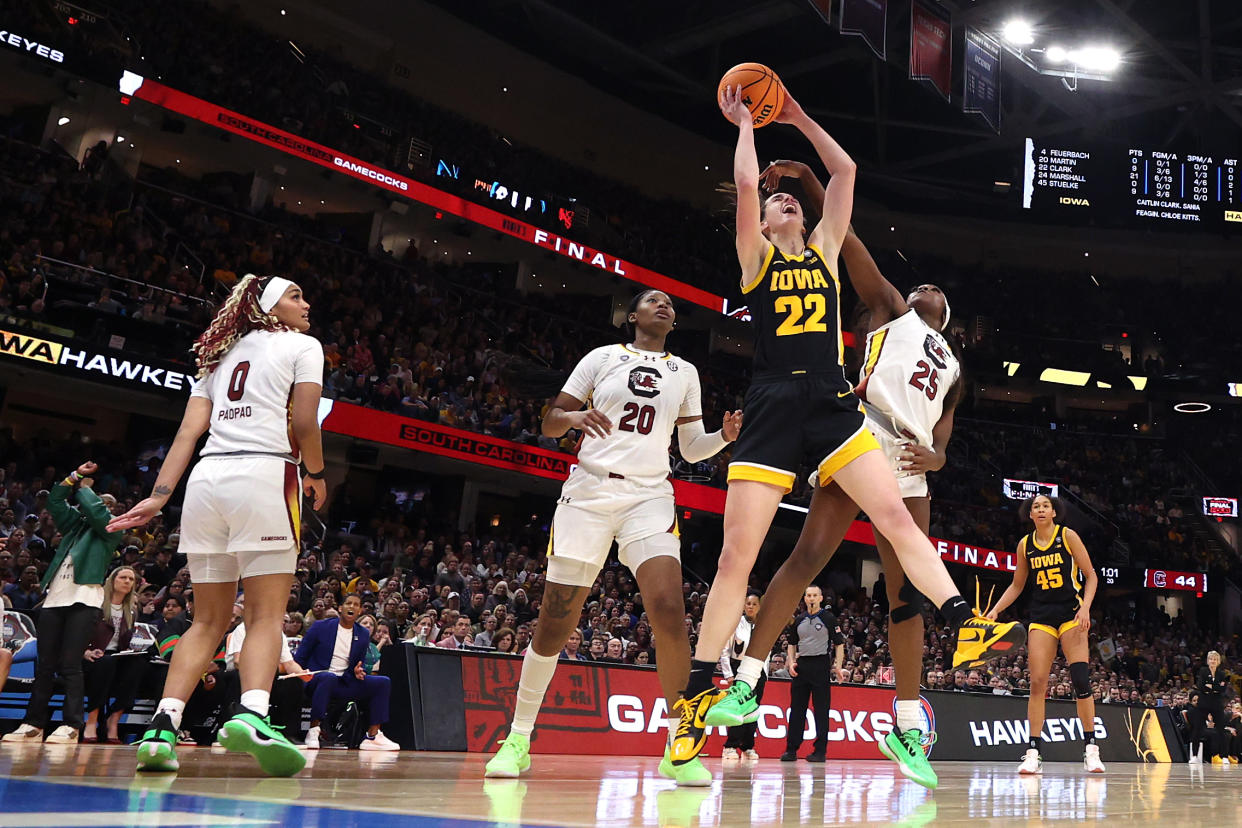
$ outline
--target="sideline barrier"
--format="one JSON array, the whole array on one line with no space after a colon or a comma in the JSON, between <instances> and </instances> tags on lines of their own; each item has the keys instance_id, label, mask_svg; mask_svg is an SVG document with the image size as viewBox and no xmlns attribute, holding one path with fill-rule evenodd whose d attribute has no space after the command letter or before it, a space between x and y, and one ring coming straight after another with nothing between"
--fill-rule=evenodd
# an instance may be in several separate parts
<instances>
[{"instance_id":1,"label":"sideline barrier","mask_svg":"<svg viewBox=\"0 0 1242 828\"><path fill-rule=\"evenodd\" d=\"M385 731L408 749L492 752L506 733L514 702L522 660L514 656L441 650L404 644L399 655L385 651L384 671L407 675L404 688L394 687L393 720ZM665 744L667 707L654 668L561 661L550 685L531 745L533 753L659 756ZM924 712L938 737L928 754L935 761L1019 761L1027 743L1026 698L926 690L922 695ZM1104 762L1183 762L1186 757L1169 710L1101 704L1096 706L1096 733ZM876 743L894 727L893 688L834 684L828 734L828 759L882 759ZM1048 701L1042 754L1046 761L1081 761L1081 729L1073 702ZM775 757L784 751L790 681L777 679L768 682L761 707L756 747L762 757ZM723 728L711 728L705 755L719 757L724 741ZM809 714L802 753L809 752L814 733L814 719Z\"/></svg>"}]
</instances>

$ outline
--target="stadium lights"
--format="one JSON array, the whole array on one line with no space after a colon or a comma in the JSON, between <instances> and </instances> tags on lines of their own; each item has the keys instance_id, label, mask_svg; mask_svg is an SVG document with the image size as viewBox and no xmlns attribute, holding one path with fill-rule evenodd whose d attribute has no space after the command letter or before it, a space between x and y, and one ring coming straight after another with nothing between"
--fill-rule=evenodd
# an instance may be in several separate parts
<instances>
[{"instance_id":1,"label":"stadium lights","mask_svg":"<svg viewBox=\"0 0 1242 828\"><path fill-rule=\"evenodd\" d=\"M1178 403L1173 406L1174 411L1184 414L1200 414L1212 411L1212 406L1205 402L1183 402Z\"/></svg>"},{"instance_id":2,"label":"stadium lights","mask_svg":"<svg viewBox=\"0 0 1242 828\"><path fill-rule=\"evenodd\" d=\"M71 120L68 116L61 116L58 121L58 126L63 126L69 124Z\"/></svg>"},{"instance_id":3,"label":"stadium lights","mask_svg":"<svg viewBox=\"0 0 1242 828\"><path fill-rule=\"evenodd\" d=\"M1045 52L1045 57L1049 62L1058 64L1066 62L1069 58L1069 52L1063 47L1054 45L1048 48Z\"/></svg>"},{"instance_id":4,"label":"stadium lights","mask_svg":"<svg viewBox=\"0 0 1242 828\"><path fill-rule=\"evenodd\" d=\"M1070 60L1078 66L1089 71L1110 72L1117 68L1121 60L1120 54L1114 48L1103 46L1088 46L1069 52L1068 56Z\"/></svg>"},{"instance_id":5,"label":"stadium lights","mask_svg":"<svg viewBox=\"0 0 1242 828\"><path fill-rule=\"evenodd\" d=\"M1033 30L1029 22L1019 19L1014 19L1005 23L1002 29L1002 37L1008 42L1018 46L1027 46L1033 44L1035 39Z\"/></svg>"},{"instance_id":6,"label":"stadium lights","mask_svg":"<svg viewBox=\"0 0 1242 828\"><path fill-rule=\"evenodd\" d=\"M121 135L117 135L115 140L117 144L123 143L126 141L125 137Z\"/></svg>"}]
</instances>

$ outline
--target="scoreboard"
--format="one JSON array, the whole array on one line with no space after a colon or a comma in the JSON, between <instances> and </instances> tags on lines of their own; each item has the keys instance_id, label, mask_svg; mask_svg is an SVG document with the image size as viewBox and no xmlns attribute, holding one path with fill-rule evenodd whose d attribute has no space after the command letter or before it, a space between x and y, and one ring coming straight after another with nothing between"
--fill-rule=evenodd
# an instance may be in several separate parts
<instances>
[{"instance_id":1,"label":"scoreboard","mask_svg":"<svg viewBox=\"0 0 1242 828\"><path fill-rule=\"evenodd\" d=\"M1242 167L1237 156L1186 153L1126 147L1120 145L1087 147L1050 144L1027 138L1025 143L1023 207L1051 217L1073 220L1076 214L1084 222L1195 229L1211 229L1222 231L1234 225L1242 232Z\"/></svg>"}]
</instances>

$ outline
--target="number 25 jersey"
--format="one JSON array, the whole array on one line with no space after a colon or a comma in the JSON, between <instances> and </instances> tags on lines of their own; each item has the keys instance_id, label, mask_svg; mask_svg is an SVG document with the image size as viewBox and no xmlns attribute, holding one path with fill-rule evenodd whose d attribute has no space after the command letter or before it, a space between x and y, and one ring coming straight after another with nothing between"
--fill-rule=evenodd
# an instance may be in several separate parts
<instances>
[{"instance_id":1,"label":"number 25 jersey","mask_svg":"<svg viewBox=\"0 0 1242 828\"><path fill-rule=\"evenodd\" d=\"M916 311L911 310L868 334L861 380L855 392L863 402L869 418L897 432L894 436L911 437L926 448L933 445L932 431L942 415L945 397L960 375L960 365L943 336L926 325Z\"/></svg>"},{"instance_id":2,"label":"number 25 jersey","mask_svg":"<svg viewBox=\"0 0 1242 828\"><path fill-rule=\"evenodd\" d=\"M671 354L637 350L623 343L595 348L580 360L562 390L577 399L586 401L612 421L612 433L601 439L584 434L578 454L578 462L596 474L618 473L643 485L653 485L666 479L670 473L669 447L677 418L701 416L701 390L697 370L692 364Z\"/></svg>"},{"instance_id":3,"label":"number 25 jersey","mask_svg":"<svg viewBox=\"0 0 1242 828\"><path fill-rule=\"evenodd\" d=\"M744 286L755 332L754 374L756 378L810 374L829 375L842 392L851 388L844 374L840 306L840 282L818 248L808 245L800 256L785 255L774 244L769 246L763 265L754 281Z\"/></svg>"}]
</instances>

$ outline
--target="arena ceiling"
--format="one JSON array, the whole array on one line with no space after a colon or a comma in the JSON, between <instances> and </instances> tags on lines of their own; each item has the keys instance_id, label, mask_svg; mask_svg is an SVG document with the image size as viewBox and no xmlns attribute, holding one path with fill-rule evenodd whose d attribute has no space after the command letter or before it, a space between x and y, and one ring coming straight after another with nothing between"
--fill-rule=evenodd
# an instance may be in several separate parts
<instances>
[{"instance_id":1,"label":"arena ceiling","mask_svg":"<svg viewBox=\"0 0 1242 828\"><path fill-rule=\"evenodd\" d=\"M1014 181L1025 136L1063 141L1068 145L1102 141L1193 152L1226 153L1242 151L1242 6L1234 0L1181 0L1175 3L1128 0L959 0L941 3L954 14L954 98L951 104L908 76L909 0L892 0L889 5L887 62L879 60L860 38L841 35L824 23L809 0L644 0L604 3L563 0L432 0L443 9L607 91L692 130L724 142L732 140L732 130L716 110L714 98L718 78L728 66L751 59L771 65L803 103L860 161L872 187L886 183L909 197L913 185L923 197L988 199L994 180ZM1111 82L1079 80L1077 91L1069 91L1059 78L1039 74L1006 53L1003 64L1001 132L995 133L978 117L960 112L962 27L967 24L993 32L1017 15L1036 26L1041 43L1096 41L1113 45L1123 53L1123 64ZM795 158L806 154L804 142L765 133L764 142L786 141ZM782 151L781 144L769 143L765 150Z\"/></svg>"}]
</instances>

